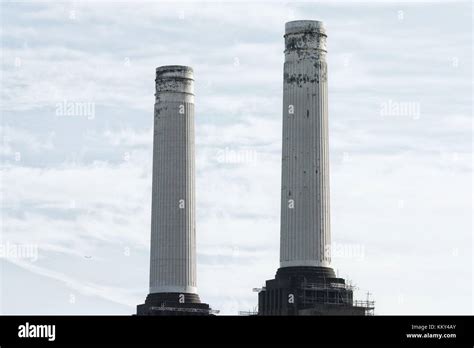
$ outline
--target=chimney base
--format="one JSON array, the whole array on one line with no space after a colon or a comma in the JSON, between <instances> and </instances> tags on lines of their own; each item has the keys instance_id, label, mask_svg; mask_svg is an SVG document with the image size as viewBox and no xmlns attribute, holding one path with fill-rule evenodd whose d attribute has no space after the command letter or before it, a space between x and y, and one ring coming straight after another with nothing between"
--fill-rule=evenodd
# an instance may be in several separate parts
<instances>
[{"instance_id":1,"label":"chimney base","mask_svg":"<svg viewBox=\"0 0 474 348\"><path fill-rule=\"evenodd\" d=\"M184 316L182 315L190 316L204 316L211 315L212 311L208 304L201 303L199 296L197 294L185 293L151 293L146 298L145 303L137 306L137 315L142 316Z\"/></svg>"},{"instance_id":2,"label":"chimney base","mask_svg":"<svg viewBox=\"0 0 474 348\"><path fill-rule=\"evenodd\" d=\"M373 309L373 302L361 301L353 301L353 287L346 284L344 278L337 278L332 268L326 267L310 267L302 266L300 267L289 267L279 268L276 274L275 279L267 280L266 285L258 294L258 315L281 315L285 316L298 315L353 315L362 316L370 314Z\"/></svg>"}]
</instances>

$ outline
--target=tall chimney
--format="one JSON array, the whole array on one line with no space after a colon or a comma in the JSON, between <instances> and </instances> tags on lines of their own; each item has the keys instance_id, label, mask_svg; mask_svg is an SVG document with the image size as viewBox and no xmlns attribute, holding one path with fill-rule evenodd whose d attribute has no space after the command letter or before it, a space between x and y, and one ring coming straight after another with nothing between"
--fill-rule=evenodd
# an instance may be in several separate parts
<instances>
[{"instance_id":1,"label":"tall chimney","mask_svg":"<svg viewBox=\"0 0 474 348\"><path fill-rule=\"evenodd\" d=\"M329 167L328 134L328 97L326 51L326 32L322 22L316 21L293 21L285 24L285 51L283 99L283 131L282 164L281 221L280 267L307 266L326 267L330 265L329 245L330 241Z\"/></svg>"},{"instance_id":2,"label":"tall chimney","mask_svg":"<svg viewBox=\"0 0 474 348\"><path fill-rule=\"evenodd\" d=\"M330 265L331 261L330 254L331 240L330 223L328 126L328 82L326 55L326 31L322 22L310 20L301 20L285 23L285 52L283 95L283 128L280 248L280 267L275 275L275 279L267 280L265 286L259 290L258 307L258 315L363 315L373 310L372 304L354 305L352 287L345 284L345 280L337 277Z\"/></svg>"},{"instance_id":3,"label":"tall chimney","mask_svg":"<svg viewBox=\"0 0 474 348\"><path fill-rule=\"evenodd\" d=\"M137 314L144 315L209 314L209 306L200 302L197 292L196 277L196 239L195 182L194 107L194 81L192 67L172 65L156 68L156 92L155 96L152 192L151 235L150 280L149 294L144 304L137 307Z\"/></svg>"}]
</instances>

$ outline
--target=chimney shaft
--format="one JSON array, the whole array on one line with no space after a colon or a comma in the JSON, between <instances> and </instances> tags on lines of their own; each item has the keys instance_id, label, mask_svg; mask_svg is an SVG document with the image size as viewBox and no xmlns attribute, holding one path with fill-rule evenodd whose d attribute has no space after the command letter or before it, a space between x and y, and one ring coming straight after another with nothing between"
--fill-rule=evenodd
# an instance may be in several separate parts
<instances>
[{"instance_id":1,"label":"chimney shaft","mask_svg":"<svg viewBox=\"0 0 474 348\"><path fill-rule=\"evenodd\" d=\"M164 66L156 69L156 98L154 112L153 178L152 187L151 244L150 275L150 293L196 293L195 197L195 158L194 135L194 107L193 72L192 68L184 66Z\"/></svg>"},{"instance_id":2,"label":"chimney shaft","mask_svg":"<svg viewBox=\"0 0 474 348\"><path fill-rule=\"evenodd\" d=\"M323 267L330 267L330 222L329 177L328 124L328 100L326 50L326 33L322 22L304 20L288 22L285 27L285 49L283 111L282 181L281 202L281 222L280 267L308 266Z\"/></svg>"}]
</instances>

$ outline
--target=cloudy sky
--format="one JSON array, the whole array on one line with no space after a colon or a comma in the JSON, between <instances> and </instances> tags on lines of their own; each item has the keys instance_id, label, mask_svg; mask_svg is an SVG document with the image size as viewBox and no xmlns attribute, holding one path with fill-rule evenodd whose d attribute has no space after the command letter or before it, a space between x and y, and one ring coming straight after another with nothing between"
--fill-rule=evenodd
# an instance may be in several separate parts
<instances>
[{"instance_id":1,"label":"cloudy sky","mask_svg":"<svg viewBox=\"0 0 474 348\"><path fill-rule=\"evenodd\" d=\"M363 300L369 290L376 302L376 314L465 314L473 312L472 201L472 6L470 2L405 3L343 2L131 2L86 1L58 2L5 1L1 6L1 179L0 314L132 314L148 293L154 69L160 65L179 64L192 66L195 72L196 112L198 284L200 298L225 315L254 309L258 295L251 290L274 276L279 262L279 237L283 45L284 22L297 19L324 20L328 35L332 234L334 246L333 268L359 288L356 295Z\"/></svg>"}]
</instances>

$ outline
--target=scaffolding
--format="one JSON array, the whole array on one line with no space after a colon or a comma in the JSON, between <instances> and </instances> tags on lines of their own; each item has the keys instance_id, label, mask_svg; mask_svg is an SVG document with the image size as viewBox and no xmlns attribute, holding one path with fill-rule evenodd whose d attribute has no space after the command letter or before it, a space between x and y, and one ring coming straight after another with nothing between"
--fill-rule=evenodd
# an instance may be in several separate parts
<instances>
[{"instance_id":1,"label":"scaffolding","mask_svg":"<svg viewBox=\"0 0 474 348\"><path fill-rule=\"evenodd\" d=\"M311 283L303 282L301 289L303 290L300 296L299 295L302 305L311 307L318 304L323 305L333 305L348 306L360 308L363 308L368 316L374 315L375 301L368 300L370 293L367 293L367 300L365 301L353 299L353 291L357 289L356 287L351 284L339 283Z\"/></svg>"},{"instance_id":2,"label":"scaffolding","mask_svg":"<svg viewBox=\"0 0 474 348\"><path fill-rule=\"evenodd\" d=\"M358 307L365 308L366 314L368 316L372 316L374 315L375 301L367 301L357 300L353 301L353 307Z\"/></svg>"},{"instance_id":3,"label":"scaffolding","mask_svg":"<svg viewBox=\"0 0 474 348\"><path fill-rule=\"evenodd\" d=\"M156 311L161 311L182 312L200 313L204 314L218 314L219 310L208 309L194 308L186 308L172 307L158 306L154 306L149 308L151 309L149 310Z\"/></svg>"},{"instance_id":4,"label":"scaffolding","mask_svg":"<svg viewBox=\"0 0 474 348\"><path fill-rule=\"evenodd\" d=\"M255 309L247 311L239 311L238 314L240 316L253 316L258 315L258 311Z\"/></svg>"}]
</instances>

